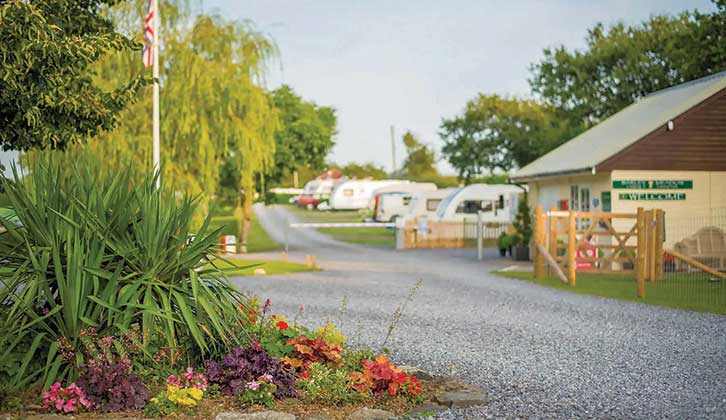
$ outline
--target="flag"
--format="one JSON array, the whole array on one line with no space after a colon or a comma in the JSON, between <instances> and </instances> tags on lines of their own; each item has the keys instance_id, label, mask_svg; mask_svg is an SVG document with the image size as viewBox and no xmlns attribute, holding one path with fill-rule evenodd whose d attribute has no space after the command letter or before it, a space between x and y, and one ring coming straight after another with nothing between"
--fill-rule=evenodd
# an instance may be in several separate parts
<instances>
[{"instance_id":1,"label":"flag","mask_svg":"<svg viewBox=\"0 0 726 420\"><path fill-rule=\"evenodd\" d=\"M147 15L144 21L145 22L144 37L145 44L142 52L142 56L143 62L146 67L151 67L153 63L153 50L152 46L154 37L153 22L155 10L154 0L149 0L149 7Z\"/></svg>"}]
</instances>

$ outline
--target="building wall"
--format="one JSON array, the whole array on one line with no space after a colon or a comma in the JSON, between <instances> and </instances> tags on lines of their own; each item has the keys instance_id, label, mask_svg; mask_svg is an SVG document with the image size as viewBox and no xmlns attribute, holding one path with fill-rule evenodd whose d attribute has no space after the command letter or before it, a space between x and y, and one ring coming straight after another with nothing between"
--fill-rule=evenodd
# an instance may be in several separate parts
<instances>
[{"instance_id":1,"label":"building wall","mask_svg":"<svg viewBox=\"0 0 726 420\"><path fill-rule=\"evenodd\" d=\"M645 209L663 209L666 214L666 247L670 247L676 242L694 234L699 229L706 226L716 226L726 230L726 171L670 171L638 170L615 170L611 172L591 175L552 178L530 182L529 204L533 208L541 204L546 211L553 205L552 201L570 200L570 186L576 184L591 185L591 200L595 198L601 199L603 192L611 192L611 211L618 213L636 213L639 206ZM693 184L689 188L679 189L637 189L613 188L613 181L656 181L689 181ZM621 199L620 194L648 194L685 194L684 198L679 200ZM613 223L617 231L628 231L632 226L632 221L620 220ZM602 204L597 207L591 207L591 211L603 211Z\"/></svg>"}]
</instances>

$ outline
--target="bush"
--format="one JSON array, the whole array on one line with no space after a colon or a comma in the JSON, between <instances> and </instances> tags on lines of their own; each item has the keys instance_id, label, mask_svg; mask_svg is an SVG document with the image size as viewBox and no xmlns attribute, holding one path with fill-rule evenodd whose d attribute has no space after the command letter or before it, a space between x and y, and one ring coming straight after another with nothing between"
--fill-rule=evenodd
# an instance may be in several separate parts
<instances>
[{"instance_id":1,"label":"bush","mask_svg":"<svg viewBox=\"0 0 726 420\"><path fill-rule=\"evenodd\" d=\"M266 374L271 375L272 381L276 386L275 397L280 399L298 397L295 388L295 376L283 364L279 359L273 358L255 342L249 347L245 349L236 347L229 353L222 358L221 362L209 361L207 365L207 378L210 383L219 385L222 394L229 396L238 396L242 394L247 383L254 381Z\"/></svg>"},{"instance_id":2,"label":"bush","mask_svg":"<svg viewBox=\"0 0 726 420\"><path fill-rule=\"evenodd\" d=\"M0 180L22 226L16 226L0 216L0 223L7 231L0 234L0 331L0 368L1 381L19 387L42 382L47 389L52 382L76 379L82 365L90 358L81 341L81 331L93 326L101 336L120 336L138 325L145 338L142 350L144 359L148 361L163 348L173 354L185 345L194 347L197 357L213 354L240 342L239 335L230 334L230 328L244 318L237 308L244 298L216 269L204 268L217 251L218 232L208 230L209 218L191 239L190 227L197 208L197 199L176 196L173 192L157 189L155 177L150 176L137 182L128 170L106 176L94 165L81 162L68 169L55 162L38 160L30 166L28 175L22 179L15 170L14 181ZM69 345L69 350L63 354L59 351L59 341Z\"/></svg>"},{"instance_id":3,"label":"bush","mask_svg":"<svg viewBox=\"0 0 726 420\"><path fill-rule=\"evenodd\" d=\"M336 405L358 401L363 395L351 390L351 380L347 372L343 369L328 367L319 363L313 363L308 367L309 377L305 380L300 382L300 386L304 391L304 397L306 401L313 403Z\"/></svg>"},{"instance_id":4,"label":"bush","mask_svg":"<svg viewBox=\"0 0 726 420\"><path fill-rule=\"evenodd\" d=\"M143 384L139 376L128 373L132 364L127 360L108 361L103 356L89 362L85 367L85 371L78 379L78 385L84 392L93 409L105 412L114 412L143 409L151 395Z\"/></svg>"},{"instance_id":5,"label":"bush","mask_svg":"<svg viewBox=\"0 0 726 420\"><path fill-rule=\"evenodd\" d=\"M525 194L523 199L519 200L518 208L518 212L515 217L513 224L516 231L516 239L512 245L519 246L529 246L529 245L533 232L530 208L527 202L527 195Z\"/></svg>"},{"instance_id":6,"label":"bush","mask_svg":"<svg viewBox=\"0 0 726 420\"><path fill-rule=\"evenodd\" d=\"M332 366L339 367L343 365L342 352L342 346L335 344L329 343L321 338L309 338L305 336L301 336L287 342L294 347L295 351L289 356L281 359L288 365L300 372L306 373L308 366L314 363L320 363Z\"/></svg>"}]
</instances>

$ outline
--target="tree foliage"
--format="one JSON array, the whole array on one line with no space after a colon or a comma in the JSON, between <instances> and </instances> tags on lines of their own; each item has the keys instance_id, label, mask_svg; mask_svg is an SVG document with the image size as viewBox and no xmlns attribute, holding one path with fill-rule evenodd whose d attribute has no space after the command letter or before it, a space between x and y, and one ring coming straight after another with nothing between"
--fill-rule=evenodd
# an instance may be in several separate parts
<instances>
[{"instance_id":1,"label":"tree foliage","mask_svg":"<svg viewBox=\"0 0 726 420\"><path fill-rule=\"evenodd\" d=\"M416 179L423 177L436 176L438 172L435 166L435 159L434 152L416 138L412 132L408 131L403 136L403 142L407 152L407 156L403 164L402 168L405 174L410 178Z\"/></svg>"},{"instance_id":2,"label":"tree foliage","mask_svg":"<svg viewBox=\"0 0 726 420\"><path fill-rule=\"evenodd\" d=\"M104 130L110 130L117 125L119 113L133 100L138 90L149 78L121 76L116 84L108 90L101 89L93 80L90 66L109 53L137 49L138 45L115 30L112 22L103 16L103 10L117 1L111 0L51 0L30 2L13 0L0 3L0 117L0 145L5 150L64 149L70 145L80 143Z\"/></svg>"},{"instance_id":3,"label":"tree foliage","mask_svg":"<svg viewBox=\"0 0 726 420\"><path fill-rule=\"evenodd\" d=\"M726 0L717 0L717 13L705 14L697 12L688 12L675 16L654 16L638 25L630 26L619 23L607 29L602 23L589 30L585 49L571 51L562 46L545 50L543 59L531 67L532 77L530 81L533 92L546 103L563 111L562 115L577 124L592 125L604 119L649 93L718 72L726 70Z\"/></svg>"},{"instance_id":4,"label":"tree foliage","mask_svg":"<svg viewBox=\"0 0 726 420\"><path fill-rule=\"evenodd\" d=\"M535 100L523 100L483 94L468 102L462 114L442 121L440 134L445 143L442 153L465 181L484 172L506 171L523 166L649 93L721 71L726 70L726 0L716 0L717 9L715 13L686 12L677 16L655 16L638 25L630 26L620 23L607 28L600 23L588 31L585 49L571 51L563 46L544 50L544 58L532 66L530 84Z\"/></svg>"},{"instance_id":5,"label":"tree foliage","mask_svg":"<svg viewBox=\"0 0 726 420\"><path fill-rule=\"evenodd\" d=\"M450 119L446 119L442 122L440 134L445 143L441 152L458 172L459 177L468 184L473 178L487 172L508 171L517 166L523 166L555 147L568 138L574 132L567 121L560 119L556 109L538 103L534 101L480 94L478 97L468 102L462 115Z\"/></svg>"},{"instance_id":6,"label":"tree foliage","mask_svg":"<svg viewBox=\"0 0 726 420\"><path fill-rule=\"evenodd\" d=\"M272 92L273 103L279 114L281 125L275 136L275 166L268 179L273 182L278 182L302 166L317 170L323 169L325 165L325 158L335 144L334 137L336 133L337 118L333 108L319 106L312 102L304 100L287 85L283 85Z\"/></svg>"}]
</instances>

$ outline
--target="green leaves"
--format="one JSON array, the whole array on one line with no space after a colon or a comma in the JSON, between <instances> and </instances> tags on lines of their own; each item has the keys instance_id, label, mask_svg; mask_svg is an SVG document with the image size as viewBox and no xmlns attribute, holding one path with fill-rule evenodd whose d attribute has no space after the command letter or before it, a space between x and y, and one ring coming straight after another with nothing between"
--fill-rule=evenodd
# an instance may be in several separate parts
<instances>
[{"instance_id":1,"label":"green leaves","mask_svg":"<svg viewBox=\"0 0 726 420\"><path fill-rule=\"evenodd\" d=\"M101 7L114 1L104 0L79 1L68 0L51 0L40 2L11 1L0 5L0 107L0 146L6 149L27 150L34 148L47 149L64 149L69 145L84 142L90 137L104 130L111 130L118 123L117 114L129 103L135 99L135 92L149 80L140 77L116 86L111 91L104 91L92 82L89 66L108 53L118 51L130 51L138 46L131 40L114 31L111 23L101 17Z\"/></svg>"},{"instance_id":2,"label":"green leaves","mask_svg":"<svg viewBox=\"0 0 726 420\"><path fill-rule=\"evenodd\" d=\"M87 356L81 341L85 328L94 327L100 335L118 336L137 325L144 334L143 352L150 358L162 346L166 348L196 348L201 356L240 342L229 330L242 320L239 306L244 298L216 269L204 268L215 255L219 231L208 231L208 221L192 237L189 228L196 210L196 200L156 189L154 176L136 183L127 170L103 177L97 165L80 162L66 169L53 160L39 159L30 169L30 174L22 179L16 172L14 181L2 181L21 228L0 217L8 232L0 233L0 283L0 348L8 350L0 355L0 379L16 384L42 382L47 383L65 378L74 379ZM56 348L61 337L72 347L65 355ZM2 366L18 366L15 376L6 378ZM14 361L19 353L26 355L19 367Z\"/></svg>"}]
</instances>

